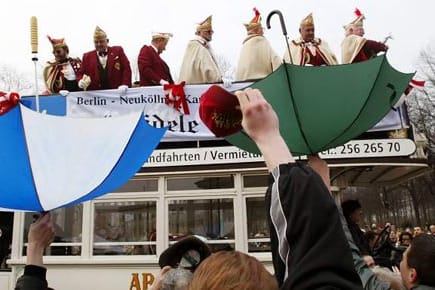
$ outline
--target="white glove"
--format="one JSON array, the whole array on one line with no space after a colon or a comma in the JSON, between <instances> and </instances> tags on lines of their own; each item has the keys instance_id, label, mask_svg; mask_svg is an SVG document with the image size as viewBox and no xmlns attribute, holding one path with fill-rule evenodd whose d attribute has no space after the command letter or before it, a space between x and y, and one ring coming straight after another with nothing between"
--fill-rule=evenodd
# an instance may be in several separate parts
<instances>
[{"instance_id":1,"label":"white glove","mask_svg":"<svg viewBox=\"0 0 435 290\"><path fill-rule=\"evenodd\" d=\"M80 81L79 79L78 86L81 88L85 90L86 90L88 86L89 86L91 82L91 78L87 75L85 73Z\"/></svg>"},{"instance_id":2,"label":"white glove","mask_svg":"<svg viewBox=\"0 0 435 290\"><path fill-rule=\"evenodd\" d=\"M161 79L159 83L161 84L159 85L163 85L162 86L166 84L169 84L169 82L163 79Z\"/></svg>"},{"instance_id":3,"label":"white glove","mask_svg":"<svg viewBox=\"0 0 435 290\"><path fill-rule=\"evenodd\" d=\"M223 86L226 88L231 87L233 80L229 78L223 77L222 78Z\"/></svg>"},{"instance_id":4,"label":"white glove","mask_svg":"<svg viewBox=\"0 0 435 290\"><path fill-rule=\"evenodd\" d=\"M120 85L118 88L118 90L121 95L125 95L127 92L128 86L126 85Z\"/></svg>"},{"instance_id":5,"label":"white glove","mask_svg":"<svg viewBox=\"0 0 435 290\"><path fill-rule=\"evenodd\" d=\"M69 91L67 90L61 90L60 89L59 94L65 97L69 94Z\"/></svg>"}]
</instances>

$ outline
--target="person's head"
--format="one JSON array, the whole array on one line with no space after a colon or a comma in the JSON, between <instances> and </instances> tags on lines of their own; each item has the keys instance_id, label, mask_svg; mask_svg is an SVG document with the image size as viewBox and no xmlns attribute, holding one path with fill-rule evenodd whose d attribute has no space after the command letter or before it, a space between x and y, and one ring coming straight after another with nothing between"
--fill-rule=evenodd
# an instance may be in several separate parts
<instances>
[{"instance_id":1,"label":"person's head","mask_svg":"<svg viewBox=\"0 0 435 290\"><path fill-rule=\"evenodd\" d=\"M189 284L192 278L192 272L188 270L181 268L175 268L177 269L172 269L165 273L163 277L162 276L161 286L159 290L187 290Z\"/></svg>"},{"instance_id":2,"label":"person's head","mask_svg":"<svg viewBox=\"0 0 435 290\"><path fill-rule=\"evenodd\" d=\"M97 25L94 34L94 45L97 52L104 52L107 50L109 41L105 32L98 26Z\"/></svg>"},{"instance_id":3,"label":"person's head","mask_svg":"<svg viewBox=\"0 0 435 290\"><path fill-rule=\"evenodd\" d=\"M417 236L403 254L403 258L400 264L400 270L404 284L409 290L418 285L423 285L435 287L435 237L431 235L424 235L426 234Z\"/></svg>"},{"instance_id":4,"label":"person's head","mask_svg":"<svg viewBox=\"0 0 435 290\"><path fill-rule=\"evenodd\" d=\"M350 26L346 26L346 36L351 35L355 35L363 37L365 35L365 31L363 26L361 25L348 25Z\"/></svg>"},{"instance_id":5,"label":"person's head","mask_svg":"<svg viewBox=\"0 0 435 290\"><path fill-rule=\"evenodd\" d=\"M159 54L161 54L165 49L170 37L172 37L172 34L170 33L154 33L152 36L152 42L153 46L157 48L158 55Z\"/></svg>"},{"instance_id":6,"label":"person's head","mask_svg":"<svg viewBox=\"0 0 435 290\"><path fill-rule=\"evenodd\" d=\"M255 7L254 10L255 16L251 19L249 23L244 24L245 27L247 31L248 35L256 34L257 35L263 35L264 33L263 28L261 22L261 18L260 13Z\"/></svg>"},{"instance_id":7,"label":"person's head","mask_svg":"<svg viewBox=\"0 0 435 290\"><path fill-rule=\"evenodd\" d=\"M410 234L412 233L404 232L402 233L401 233L399 237L399 241L401 246L409 246L411 243L413 236Z\"/></svg>"},{"instance_id":8,"label":"person's head","mask_svg":"<svg viewBox=\"0 0 435 290\"><path fill-rule=\"evenodd\" d=\"M313 40L315 36L315 30L314 23L312 15L312 13L311 13L301 21L299 30L301 37L304 41L308 42Z\"/></svg>"},{"instance_id":9,"label":"person's head","mask_svg":"<svg viewBox=\"0 0 435 290\"><path fill-rule=\"evenodd\" d=\"M344 26L346 36L351 35L357 35L362 37L365 33L363 25L363 21L365 18L365 17L357 8L354 13L355 13L356 18L351 22L348 24Z\"/></svg>"},{"instance_id":10,"label":"person's head","mask_svg":"<svg viewBox=\"0 0 435 290\"><path fill-rule=\"evenodd\" d=\"M265 290L263 289L274 290L279 288L275 277L268 272L262 263L253 257L238 251L221 251L211 255L196 269L188 289L191 290L200 290L204 289L211 290L230 290L234 289L255 290Z\"/></svg>"},{"instance_id":11,"label":"person's head","mask_svg":"<svg viewBox=\"0 0 435 290\"><path fill-rule=\"evenodd\" d=\"M435 235L435 224L433 224L429 226L430 233L433 235Z\"/></svg>"},{"instance_id":12,"label":"person's head","mask_svg":"<svg viewBox=\"0 0 435 290\"><path fill-rule=\"evenodd\" d=\"M53 51L52 51L56 61L59 62L64 62L67 60L69 52L69 49L65 41L64 42L64 38L58 39L50 38L52 37L48 36L47 37L52 45L53 49Z\"/></svg>"},{"instance_id":13,"label":"person's head","mask_svg":"<svg viewBox=\"0 0 435 290\"><path fill-rule=\"evenodd\" d=\"M423 233L423 231L421 227L420 226L416 226L415 228L414 226L413 236L415 237Z\"/></svg>"},{"instance_id":14,"label":"person's head","mask_svg":"<svg viewBox=\"0 0 435 290\"><path fill-rule=\"evenodd\" d=\"M212 28L212 17L210 14L210 16L205 19L205 20L197 25L196 31L196 35L197 35L208 41L211 41L214 32Z\"/></svg>"},{"instance_id":15,"label":"person's head","mask_svg":"<svg viewBox=\"0 0 435 290\"><path fill-rule=\"evenodd\" d=\"M347 220L351 220L355 223L359 223L361 221L362 215L362 207L358 200L348 199L350 200L343 201L341 205L343 212L343 213Z\"/></svg>"}]
</instances>

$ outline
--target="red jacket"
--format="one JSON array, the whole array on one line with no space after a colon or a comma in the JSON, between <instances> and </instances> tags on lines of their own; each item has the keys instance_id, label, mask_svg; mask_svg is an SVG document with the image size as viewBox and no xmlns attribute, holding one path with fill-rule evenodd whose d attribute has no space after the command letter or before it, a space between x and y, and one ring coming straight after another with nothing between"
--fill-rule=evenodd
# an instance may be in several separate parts
<instances>
[{"instance_id":1,"label":"red jacket","mask_svg":"<svg viewBox=\"0 0 435 290\"><path fill-rule=\"evenodd\" d=\"M169 83L173 83L173 80L171 76L169 67L168 66L159 55L152 46L144 45L141 49L138 58L138 65L140 77L140 86L147 86L160 85L160 80L162 79L168 81Z\"/></svg>"},{"instance_id":2,"label":"red jacket","mask_svg":"<svg viewBox=\"0 0 435 290\"><path fill-rule=\"evenodd\" d=\"M114 46L112 47L108 47L107 63L106 65L108 76L109 89L115 89L122 85L126 85L131 88L131 80L132 74L129 61L121 46ZM78 73L77 74L77 81L81 80L84 74L88 75L91 79L91 83L87 89L88 90L98 90L103 89L101 80L100 80L98 67L99 59L95 50L83 54L82 64Z\"/></svg>"}]
</instances>

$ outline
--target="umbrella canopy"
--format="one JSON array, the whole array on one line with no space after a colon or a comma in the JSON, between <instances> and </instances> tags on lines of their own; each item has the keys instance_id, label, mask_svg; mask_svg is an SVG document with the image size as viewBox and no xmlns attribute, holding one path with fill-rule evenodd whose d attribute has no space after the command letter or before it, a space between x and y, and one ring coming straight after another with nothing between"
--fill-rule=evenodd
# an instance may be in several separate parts
<instances>
[{"instance_id":1,"label":"umbrella canopy","mask_svg":"<svg viewBox=\"0 0 435 290\"><path fill-rule=\"evenodd\" d=\"M42 114L33 111L20 104L5 115L0 116L0 138L4 147L0 152L0 207L17 210L44 211L75 204L92 199L114 190L124 183L141 168L166 132L166 128L157 129L147 124L142 115L142 111L111 118L72 118Z\"/></svg>"},{"instance_id":2,"label":"umbrella canopy","mask_svg":"<svg viewBox=\"0 0 435 290\"><path fill-rule=\"evenodd\" d=\"M371 60L354 64L315 67L284 64L266 78L255 83L250 87L259 89L277 113L280 121L280 130L287 144L294 155L312 154L341 145L367 131L383 118L398 100L407 87L414 74L404 74L391 67L384 54ZM225 137L230 143L240 148L253 153L259 152L254 142L248 137L244 131Z\"/></svg>"}]
</instances>

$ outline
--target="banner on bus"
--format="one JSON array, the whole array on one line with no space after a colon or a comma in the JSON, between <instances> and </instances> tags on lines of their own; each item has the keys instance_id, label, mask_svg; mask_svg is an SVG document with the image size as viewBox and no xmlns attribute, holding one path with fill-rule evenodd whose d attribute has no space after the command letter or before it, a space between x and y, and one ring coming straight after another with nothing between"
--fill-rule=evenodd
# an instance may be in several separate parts
<instances>
[{"instance_id":1,"label":"banner on bus","mask_svg":"<svg viewBox=\"0 0 435 290\"><path fill-rule=\"evenodd\" d=\"M190 114L183 114L169 107L165 102L165 93L162 86L129 88L126 94L120 95L119 90L110 90L71 92L66 98L61 96L52 96L44 98L40 98L41 108L45 109L48 114L67 115L73 117L87 118L88 117L110 117L125 114L132 111L139 110L143 110L145 120L151 125L158 128L163 127L168 127L168 130L163 139L165 141L212 140L216 138L203 123L199 116L198 111L201 95L210 85L185 85L184 90L189 108ZM369 131L384 131L400 129L406 127L408 123L406 116L402 110L399 108L390 112L380 122ZM234 91L247 87L252 83L235 83L227 90ZM35 97L27 97L23 99L23 103L29 107L35 107Z\"/></svg>"}]
</instances>

